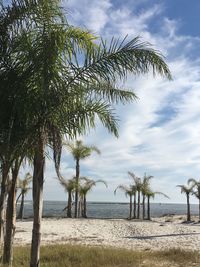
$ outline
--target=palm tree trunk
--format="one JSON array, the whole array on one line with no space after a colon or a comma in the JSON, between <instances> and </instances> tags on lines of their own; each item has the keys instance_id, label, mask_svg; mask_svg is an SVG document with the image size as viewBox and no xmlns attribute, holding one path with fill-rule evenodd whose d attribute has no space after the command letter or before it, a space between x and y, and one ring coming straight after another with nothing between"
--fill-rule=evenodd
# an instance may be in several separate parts
<instances>
[{"instance_id":1,"label":"palm tree trunk","mask_svg":"<svg viewBox=\"0 0 200 267\"><path fill-rule=\"evenodd\" d=\"M134 195L134 201L133 208L134 206L133 211L133 217L135 220L136 216L136 205L137 207L136 200L136 192Z\"/></svg>"},{"instance_id":2,"label":"palm tree trunk","mask_svg":"<svg viewBox=\"0 0 200 267\"><path fill-rule=\"evenodd\" d=\"M18 174L21 163L18 161L16 161L14 168L12 171L12 180L11 187L8 193L7 207L6 214L6 228L4 242L3 259L3 263L7 266L12 266L13 256L13 244L15 231L16 217L16 187Z\"/></svg>"},{"instance_id":3,"label":"palm tree trunk","mask_svg":"<svg viewBox=\"0 0 200 267\"><path fill-rule=\"evenodd\" d=\"M75 198L75 218L77 218L78 212L78 188L79 182L80 170L79 159L77 159L76 162L76 183Z\"/></svg>"},{"instance_id":4,"label":"palm tree trunk","mask_svg":"<svg viewBox=\"0 0 200 267\"><path fill-rule=\"evenodd\" d=\"M19 200L22 195L22 193L20 193L17 198L16 201L16 205L17 205Z\"/></svg>"},{"instance_id":5,"label":"palm tree trunk","mask_svg":"<svg viewBox=\"0 0 200 267\"><path fill-rule=\"evenodd\" d=\"M84 217L84 205L83 196L80 197L80 203L79 201L80 205L80 211L81 217L85 218Z\"/></svg>"},{"instance_id":6,"label":"palm tree trunk","mask_svg":"<svg viewBox=\"0 0 200 267\"><path fill-rule=\"evenodd\" d=\"M140 191L138 191L138 204L137 215L137 219L141 218L140 217Z\"/></svg>"},{"instance_id":7,"label":"palm tree trunk","mask_svg":"<svg viewBox=\"0 0 200 267\"><path fill-rule=\"evenodd\" d=\"M187 221L190 221L191 220L190 211L190 205L189 198L189 194L187 194Z\"/></svg>"},{"instance_id":8,"label":"palm tree trunk","mask_svg":"<svg viewBox=\"0 0 200 267\"><path fill-rule=\"evenodd\" d=\"M8 164L4 163L2 165L2 179L1 186L0 203L0 243L2 243L4 239L4 235L5 219L5 208L6 204L7 190L6 181L7 183L9 170Z\"/></svg>"},{"instance_id":9,"label":"palm tree trunk","mask_svg":"<svg viewBox=\"0 0 200 267\"><path fill-rule=\"evenodd\" d=\"M33 183L33 211L34 217L32 235L31 256L31 258L30 267L39 267L40 265L40 253L41 231L41 222L42 218L43 200L43 194L44 172L45 159L44 150L44 139L42 135L41 135L39 139L38 146L36 149L34 157L34 162Z\"/></svg>"},{"instance_id":10,"label":"palm tree trunk","mask_svg":"<svg viewBox=\"0 0 200 267\"><path fill-rule=\"evenodd\" d=\"M129 218L132 219L132 195L130 195L130 211Z\"/></svg>"},{"instance_id":11,"label":"palm tree trunk","mask_svg":"<svg viewBox=\"0 0 200 267\"><path fill-rule=\"evenodd\" d=\"M22 193L21 201L20 208L17 218L23 220L24 210L24 196L25 198L24 193Z\"/></svg>"},{"instance_id":12,"label":"palm tree trunk","mask_svg":"<svg viewBox=\"0 0 200 267\"><path fill-rule=\"evenodd\" d=\"M81 201L79 197L78 206L78 218L81 217L82 212Z\"/></svg>"},{"instance_id":13,"label":"palm tree trunk","mask_svg":"<svg viewBox=\"0 0 200 267\"><path fill-rule=\"evenodd\" d=\"M87 208L86 195L84 195L84 218L87 218Z\"/></svg>"},{"instance_id":14,"label":"palm tree trunk","mask_svg":"<svg viewBox=\"0 0 200 267\"><path fill-rule=\"evenodd\" d=\"M151 197L147 196L147 219L150 220L151 219L150 214L150 198Z\"/></svg>"},{"instance_id":15,"label":"palm tree trunk","mask_svg":"<svg viewBox=\"0 0 200 267\"><path fill-rule=\"evenodd\" d=\"M72 209L72 199L71 192L68 192L68 199L67 212L67 216L68 218L72 218L72 211L71 213Z\"/></svg>"},{"instance_id":16,"label":"palm tree trunk","mask_svg":"<svg viewBox=\"0 0 200 267\"><path fill-rule=\"evenodd\" d=\"M200 220L200 197L199 199L199 222Z\"/></svg>"},{"instance_id":17,"label":"palm tree trunk","mask_svg":"<svg viewBox=\"0 0 200 267\"><path fill-rule=\"evenodd\" d=\"M145 212L146 214L145 205L145 195L143 193L143 221L145 218L145 214L146 216Z\"/></svg>"}]
</instances>

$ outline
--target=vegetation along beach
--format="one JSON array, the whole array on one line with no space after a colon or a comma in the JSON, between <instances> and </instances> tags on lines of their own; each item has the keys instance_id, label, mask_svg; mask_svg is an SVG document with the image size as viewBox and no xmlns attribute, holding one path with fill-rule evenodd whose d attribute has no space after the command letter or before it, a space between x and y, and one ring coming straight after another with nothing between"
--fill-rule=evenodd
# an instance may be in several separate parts
<instances>
[{"instance_id":1,"label":"vegetation along beach","mask_svg":"<svg viewBox=\"0 0 200 267\"><path fill-rule=\"evenodd\" d=\"M199 28L196 23L200 6L197 2L192 4L187 1L163 1L153 0L150 5L149 1L80 0L9 0L0 2L0 266L4 267L94 267L165 267L200 266L200 169L199 158L200 110L199 105L200 93Z\"/></svg>"}]
</instances>

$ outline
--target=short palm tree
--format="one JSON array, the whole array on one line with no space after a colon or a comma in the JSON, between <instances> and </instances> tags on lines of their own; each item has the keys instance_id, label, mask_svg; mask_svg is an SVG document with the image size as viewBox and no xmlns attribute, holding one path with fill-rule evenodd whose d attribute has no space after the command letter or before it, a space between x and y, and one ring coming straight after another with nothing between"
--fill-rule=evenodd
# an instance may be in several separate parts
<instances>
[{"instance_id":1,"label":"short palm tree","mask_svg":"<svg viewBox=\"0 0 200 267\"><path fill-rule=\"evenodd\" d=\"M128 186L124 185L120 185L115 189L114 193L115 195L118 189L119 189L125 193L126 197L129 196L129 219L132 219L132 198L134 194L135 196L135 187L131 185Z\"/></svg>"},{"instance_id":2,"label":"short palm tree","mask_svg":"<svg viewBox=\"0 0 200 267\"><path fill-rule=\"evenodd\" d=\"M19 179L18 182L18 187L20 190L21 191L16 201L16 204L21 196L21 202L19 212L17 218L23 220L24 212L24 203L25 197L28 192L31 188L29 187L31 180L32 182L32 177L30 173L29 172L25 174L24 179Z\"/></svg>"},{"instance_id":3,"label":"short palm tree","mask_svg":"<svg viewBox=\"0 0 200 267\"><path fill-rule=\"evenodd\" d=\"M150 199L152 198L154 199L156 195L161 195L169 199L169 197L165 194L161 192L157 191L154 191L150 189L152 188L148 188L146 191L147 201L147 219L149 220L151 219L150 210Z\"/></svg>"},{"instance_id":4,"label":"short palm tree","mask_svg":"<svg viewBox=\"0 0 200 267\"><path fill-rule=\"evenodd\" d=\"M96 153L100 154L100 152L98 148L94 146L90 146L84 145L82 141L80 140L76 140L74 144L74 142L65 142L64 144L68 149L73 156L74 159L76 163L76 180L77 186L75 192L75 218L77 218L78 212L78 189L80 174L80 160L82 160L91 156L92 152L96 152Z\"/></svg>"},{"instance_id":5,"label":"short palm tree","mask_svg":"<svg viewBox=\"0 0 200 267\"><path fill-rule=\"evenodd\" d=\"M137 219L141 218L140 217L140 197L142 189L143 183L142 184L142 180L141 178L136 176L134 173L130 172L127 173L130 175L134 182L138 196L138 201L137 205L138 203L137 215Z\"/></svg>"},{"instance_id":6,"label":"short palm tree","mask_svg":"<svg viewBox=\"0 0 200 267\"><path fill-rule=\"evenodd\" d=\"M188 183L192 185L193 187L193 193L198 200L199 202L199 222L200 220L200 180L198 181L192 178L188 180Z\"/></svg>"},{"instance_id":7,"label":"short palm tree","mask_svg":"<svg viewBox=\"0 0 200 267\"><path fill-rule=\"evenodd\" d=\"M96 181L91 179L87 177L83 177L80 179L84 182L79 185L79 192L81 207L81 211L82 217L87 218L87 201L86 199L87 195L91 190L97 183L103 183L107 188L107 183L103 180L96 180Z\"/></svg>"},{"instance_id":8,"label":"short palm tree","mask_svg":"<svg viewBox=\"0 0 200 267\"><path fill-rule=\"evenodd\" d=\"M191 185L190 186L188 182L188 185L178 185L176 186L181 188L181 193L182 193L186 194L187 202L187 221L190 221L191 220L190 205L190 196L193 192L193 186L194 188L193 184Z\"/></svg>"},{"instance_id":9,"label":"short palm tree","mask_svg":"<svg viewBox=\"0 0 200 267\"><path fill-rule=\"evenodd\" d=\"M60 175L59 180L60 184L63 186L68 195L67 206L67 216L68 218L72 218L72 197L73 193L75 190L77 185L76 182L76 178L74 177L71 179L66 180L62 177Z\"/></svg>"},{"instance_id":10,"label":"short palm tree","mask_svg":"<svg viewBox=\"0 0 200 267\"><path fill-rule=\"evenodd\" d=\"M142 189L141 189L143 200L142 199L143 207L143 220L145 219L145 215L146 211L145 206L146 194L148 191L150 184L150 180L154 177L152 176L147 176L145 172L144 177L142 183Z\"/></svg>"}]
</instances>

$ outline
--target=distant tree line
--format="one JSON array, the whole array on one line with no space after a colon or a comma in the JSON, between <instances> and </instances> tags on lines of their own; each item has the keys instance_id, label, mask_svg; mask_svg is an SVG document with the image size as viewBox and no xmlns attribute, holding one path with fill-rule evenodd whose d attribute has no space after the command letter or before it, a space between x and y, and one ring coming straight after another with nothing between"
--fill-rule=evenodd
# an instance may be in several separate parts
<instances>
[{"instance_id":1,"label":"distant tree line","mask_svg":"<svg viewBox=\"0 0 200 267\"><path fill-rule=\"evenodd\" d=\"M167 198L169 198L167 195L161 192L157 191L153 191L150 185L150 181L154 177L149 175L149 176L145 173L143 178L137 177L134 173L130 172L128 172L128 173L132 180L132 183L129 185L120 185L114 190L115 195L118 189L122 190L125 194L125 195L129 197L129 219L140 219L141 217L141 210L140 208L142 203L142 220L146 219L150 220L151 219L150 204L150 199L155 197L157 195L161 195ZM141 199L142 196L142 201Z\"/></svg>"}]
</instances>

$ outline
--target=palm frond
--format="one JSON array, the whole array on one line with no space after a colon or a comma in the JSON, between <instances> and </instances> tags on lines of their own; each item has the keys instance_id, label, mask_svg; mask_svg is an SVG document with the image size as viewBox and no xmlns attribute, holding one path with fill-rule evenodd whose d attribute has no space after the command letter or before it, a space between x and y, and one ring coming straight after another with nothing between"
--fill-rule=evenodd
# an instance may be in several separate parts
<instances>
[{"instance_id":1,"label":"palm frond","mask_svg":"<svg viewBox=\"0 0 200 267\"><path fill-rule=\"evenodd\" d=\"M193 190L194 185L193 187L193 185L188 186L184 185L177 185L177 187L181 188L181 193L191 194Z\"/></svg>"},{"instance_id":2,"label":"palm frond","mask_svg":"<svg viewBox=\"0 0 200 267\"><path fill-rule=\"evenodd\" d=\"M75 70L73 77L69 80L68 87L72 84L81 82L86 81L84 82L98 81L102 79L106 81L112 81L116 82L119 78L121 80L127 77L128 72L136 75L148 73L152 69L154 75L157 73L170 79L171 79L171 74L166 63L164 61L163 57L160 52L152 49L148 43L141 42L139 37L137 37L127 42L125 37L121 43L119 40L112 40L109 47L106 42L102 40L98 48L91 53L87 53L85 57L84 66L77 69L78 66L72 66Z\"/></svg>"},{"instance_id":3,"label":"palm frond","mask_svg":"<svg viewBox=\"0 0 200 267\"><path fill-rule=\"evenodd\" d=\"M168 195L164 194L163 192L155 191L154 194L157 195L155 194L163 196L166 198L170 199Z\"/></svg>"}]
</instances>

